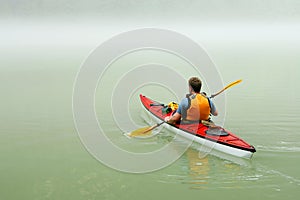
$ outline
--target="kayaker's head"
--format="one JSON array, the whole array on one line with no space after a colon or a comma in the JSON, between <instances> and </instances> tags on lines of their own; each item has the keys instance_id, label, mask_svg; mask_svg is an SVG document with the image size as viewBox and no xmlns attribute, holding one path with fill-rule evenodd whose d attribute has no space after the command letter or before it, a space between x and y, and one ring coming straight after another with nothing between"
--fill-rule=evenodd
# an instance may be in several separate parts
<instances>
[{"instance_id":1,"label":"kayaker's head","mask_svg":"<svg viewBox=\"0 0 300 200\"><path fill-rule=\"evenodd\" d=\"M188 82L189 83L189 87L190 93L194 92L196 93L200 93L201 88L202 84L201 80L197 77L191 77Z\"/></svg>"}]
</instances>

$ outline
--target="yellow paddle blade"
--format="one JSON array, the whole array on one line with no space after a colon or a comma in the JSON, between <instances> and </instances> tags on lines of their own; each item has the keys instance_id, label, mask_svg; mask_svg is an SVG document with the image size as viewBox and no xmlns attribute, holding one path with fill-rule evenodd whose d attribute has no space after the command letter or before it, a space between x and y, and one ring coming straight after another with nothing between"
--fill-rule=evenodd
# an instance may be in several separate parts
<instances>
[{"instance_id":1,"label":"yellow paddle blade","mask_svg":"<svg viewBox=\"0 0 300 200\"><path fill-rule=\"evenodd\" d=\"M210 99L211 98L213 98L221 93L227 89L241 82L243 80L240 79L238 80L233 82L229 84L221 90L215 94L211 95Z\"/></svg>"},{"instance_id":2,"label":"yellow paddle blade","mask_svg":"<svg viewBox=\"0 0 300 200\"><path fill-rule=\"evenodd\" d=\"M241 79L236 81L231 83L224 88L224 90L225 90L241 82L242 80Z\"/></svg>"},{"instance_id":3,"label":"yellow paddle blade","mask_svg":"<svg viewBox=\"0 0 300 200\"><path fill-rule=\"evenodd\" d=\"M144 128L140 128L134 131L133 131L127 135L131 137L142 136L147 136L152 134L152 133L151 129L149 132L149 129L153 128L151 127L142 127Z\"/></svg>"}]
</instances>

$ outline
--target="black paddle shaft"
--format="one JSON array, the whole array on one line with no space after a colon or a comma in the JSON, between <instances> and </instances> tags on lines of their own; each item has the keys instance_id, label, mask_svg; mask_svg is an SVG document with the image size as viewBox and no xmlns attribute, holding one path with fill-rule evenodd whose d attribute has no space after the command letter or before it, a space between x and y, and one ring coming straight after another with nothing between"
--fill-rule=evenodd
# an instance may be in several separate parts
<instances>
[{"instance_id":1,"label":"black paddle shaft","mask_svg":"<svg viewBox=\"0 0 300 200\"><path fill-rule=\"evenodd\" d=\"M164 106L164 104L160 103L151 103L150 106Z\"/></svg>"}]
</instances>

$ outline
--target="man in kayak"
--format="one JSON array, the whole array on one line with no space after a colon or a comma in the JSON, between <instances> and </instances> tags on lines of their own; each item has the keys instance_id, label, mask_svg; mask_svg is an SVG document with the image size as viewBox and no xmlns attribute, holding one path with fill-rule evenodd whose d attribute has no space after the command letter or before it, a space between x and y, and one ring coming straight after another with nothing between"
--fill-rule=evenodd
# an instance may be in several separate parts
<instances>
[{"instance_id":1,"label":"man in kayak","mask_svg":"<svg viewBox=\"0 0 300 200\"><path fill-rule=\"evenodd\" d=\"M204 94L206 93L200 93L202 83L200 79L196 77L191 77L188 82L189 88L189 93L186 97L182 99L176 112L171 116L166 117L165 120L167 123L174 124L180 121L181 120L184 122L190 123L202 121L210 121L210 114L217 116L218 112L215 106L211 100Z\"/></svg>"}]
</instances>

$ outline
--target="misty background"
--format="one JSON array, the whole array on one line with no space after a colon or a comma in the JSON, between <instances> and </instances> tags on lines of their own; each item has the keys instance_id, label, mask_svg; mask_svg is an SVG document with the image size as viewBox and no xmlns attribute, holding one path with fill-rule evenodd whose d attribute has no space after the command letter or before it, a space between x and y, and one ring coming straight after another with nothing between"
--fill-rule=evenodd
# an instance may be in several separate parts
<instances>
[{"instance_id":1,"label":"misty background","mask_svg":"<svg viewBox=\"0 0 300 200\"><path fill-rule=\"evenodd\" d=\"M88 1L80 0L76 1L66 0L59 1L45 0L13 0L11 1L1 1L0 12L0 21L1 29L0 36L1 46L47 45L52 46L87 46L90 50L105 40L118 33L138 28L150 27L170 29L186 35L202 45L209 50L213 44L237 44L247 40L247 45L255 44L259 45L260 41L268 42L272 44L277 43L299 45L299 30L300 2L295 0L284 1L276 0L267 0L241 1L237 0L223 1L218 0L206 1L189 0L185 1L155 0L151 1L123 0L97 1Z\"/></svg>"},{"instance_id":2,"label":"misty background","mask_svg":"<svg viewBox=\"0 0 300 200\"><path fill-rule=\"evenodd\" d=\"M244 20L251 21L265 21L274 22L290 20L296 22L300 14L300 3L296 0L280 1L282 0L255 0L249 1L231 0L227 1L223 0L210 0L212 1L194 0L181 1L163 0L142 1L134 0L113 0L91 1L79 0L75 1L69 0L18 0L4 1L2 0L0 10L2 17L57 17L57 15L68 16L74 18L84 15L95 15L101 18L120 19L122 20L130 18L134 21L134 17L142 18L150 20L157 19L162 20L166 19L187 20L225 20L240 21Z\"/></svg>"}]
</instances>

